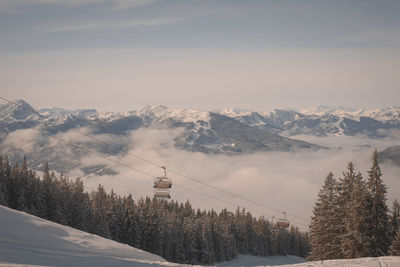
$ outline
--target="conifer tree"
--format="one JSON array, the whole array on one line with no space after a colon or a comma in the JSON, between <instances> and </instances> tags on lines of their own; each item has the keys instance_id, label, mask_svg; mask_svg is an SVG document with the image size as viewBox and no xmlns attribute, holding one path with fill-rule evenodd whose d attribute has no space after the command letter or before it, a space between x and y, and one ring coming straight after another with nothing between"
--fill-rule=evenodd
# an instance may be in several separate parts
<instances>
[{"instance_id":1,"label":"conifer tree","mask_svg":"<svg viewBox=\"0 0 400 267\"><path fill-rule=\"evenodd\" d=\"M397 232L396 236L392 243L390 247L390 255L395 256L400 256L400 228Z\"/></svg>"},{"instance_id":2,"label":"conifer tree","mask_svg":"<svg viewBox=\"0 0 400 267\"><path fill-rule=\"evenodd\" d=\"M312 260L318 260L333 259L338 257L340 253L340 241L338 238L338 234L337 224L341 222L337 222L337 210L336 203L337 199L336 182L333 176L332 171L325 177L324 184L318 195L318 199L315 204L310 226L310 244L312 248L309 258Z\"/></svg>"},{"instance_id":3,"label":"conifer tree","mask_svg":"<svg viewBox=\"0 0 400 267\"><path fill-rule=\"evenodd\" d=\"M6 194L7 196L6 189L6 182L5 184L6 178L4 172L3 163L3 159L1 155L0 157L0 205L7 205L7 201Z\"/></svg>"},{"instance_id":4,"label":"conifer tree","mask_svg":"<svg viewBox=\"0 0 400 267\"><path fill-rule=\"evenodd\" d=\"M391 227L390 232L391 230L390 235L391 239L393 240L396 236L397 231L400 230L400 207L399 202L395 199L392 205L392 211L390 221L390 225Z\"/></svg>"},{"instance_id":5,"label":"conifer tree","mask_svg":"<svg viewBox=\"0 0 400 267\"><path fill-rule=\"evenodd\" d=\"M255 255L271 255L293 253L304 257L308 252L307 234L302 235L293 227L290 232L283 230L278 235L272 236L269 222L262 218L257 219L243 209L238 209L237 214L224 210L219 214L212 210L208 212L193 209L188 201L180 204L176 201L167 202L148 198L140 200L136 205L131 196L121 198L113 192L107 193L101 185L89 195L84 189L82 181L78 179L72 181L62 174L59 178L50 172L46 163L42 179L34 172L27 169L26 160L22 163L21 167L16 163L12 168L7 160L0 158L0 182L3 199L8 206L15 205L17 209L22 209L46 219L50 218L57 222L135 246L157 254L169 260L193 264L204 263L208 264L216 261L229 260L236 257L240 251Z\"/></svg>"},{"instance_id":6,"label":"conifer tree","mask_svg":"<svg viewBox=\"0 0 400 267\"><path fill-rule=\"evenodd\" d=\"M43 190L43 199L45 206L44 215L46 219L53 221L55 221L56 217L57 209L57 205L55 197L55 184L54 177L55 176L50 173L48 164L46 161L43 171L43 178L42 182Z\"/></svg>"},{"instance_id":7,"label":"conifer tree","mask_svg":"<svg viewBox=\"0 0 400 267\"><path fill-rule=\"evenodd\" d=\"M355 173L354 166L351 162L348 165L348 170L343 175L339 182L339 189L340 207L344 215L342 218L343 231L339 235L341 242L341 247L343 258L352 258L365 257L370 255L370 240L368 236L369 223L370 223L367 211L367 202L368 192L364 181L363 181L361 173Z\"/></svg>"},{"instance_id":8,"label":"conifer tree","mask_svg":"<svg viewBox=\"0 0 400 267\"><path fill-rule=\"evenodd\" d=\"M121 231L125 234L121 237L123 243L127 243L132 245L134 246L136 241L136 237L137 229L136 231L137 219L137 214L135 208L135 204L131 194L129 194L127 198L126 196L123 201L123 205L124 211L123 217L124 223L123 222L124 229Z\"/></svg>"},{"instance_id":9,"label":"conifer tree","mask_svg":"<svg viewBox=\"0 0 400 267\"><path fill-rule=\"evenodd\" d=\"M107 209L108 202L107 201L107 194L104 189L103 186L99 185L96 191L92 193L92 208L91 206L93 216L90 231L101 236L108 238L110 237L110 233L107 218L108 218Z\"/></svg>"},{"instance_id":10,"label":"conifer tree","mask_svg":"<svg viewBox=\"0 0 400 267\"><path fill-rule=\"evenodd\" d=\"M285 229L281 229L277 234L277 250L279 255L284 255L285 257L288 253L289 243L289 234L287 230Z\"/></svg>"},{"instance_id":11,"label":"conifer tree","mask_svg":"<svg viewBox=\"0 0 400 267\"><path fill-rule=\"evenodd\" d=\"M69 211L71 215L71 226L81 230L88 230L90 226L88 226L90 218L90 203L89 195L85 191L83 183L78 177L71 185L72 189L70 198L71 198L70 204Z\"/></svg>"},{"instance_id":12,"label":"conifer tree","mask_svg":"<svg viewBox=\"0 0 400 267\"><path fill-rule=\"evenodd\" d=\"M368 205L367 209L369 218L369 230L368 234L370 241L370 256L381 256L386 255L390 244L390 230L388 212L388 208L386 204L386 194L387 192L386 187L381 179L382 173L378 163L378 153L376 149L373 153L372 160L373 163L371 168L368 172L367 189L368 187Z\"/></svg>"}]
</instances>

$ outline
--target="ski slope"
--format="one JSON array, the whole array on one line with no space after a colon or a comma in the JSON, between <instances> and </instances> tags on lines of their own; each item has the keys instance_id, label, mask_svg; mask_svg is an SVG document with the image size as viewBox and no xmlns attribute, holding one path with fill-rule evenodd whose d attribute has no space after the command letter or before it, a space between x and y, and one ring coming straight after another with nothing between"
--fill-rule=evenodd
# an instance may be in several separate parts
<instances>
[{"instance_id":1,"label":"ski slope","mask_svg":"<svg viewBox=\"0 0 400 267\"><path fill-rule=\"evenodd\" d=\"M383 257L373 258L372 257L368 258L349 259L343 260L337 260L315 261L306 263L290 265L292 267L321 267L319 266L326 267L341 267L339 266L354 267L400 267L400 257L388 256Z\"/></svg>"},{"instance_id":2,"label":"ski slope","mask_svg":"<svg viewBox=\"0 0 400 267\"><path fill-rule=\"evenodd\" d=\"M0 266L95 266L119 266L123 267L128 266L192 266L168 262L159 256L117 242L38 218L20 211L13 210L0 205ZM291 256L260 257L245 255L241 255L236 259L231 261L219 263L214 266L221 267L290 265L292 267L328 267L333 266L364 267L400 267L400 257L360 258L362 259L307 262L302 258Z\"/></svg>"},{"instance_id":3,"label":"ski slope","mask_svg":"<svg viewBox=\"0 0 400 267\"><path fill-rule=\"evenodd\" d=\"M159 256L110 240L65 226L50 222L28 214L0 206L0 266L13 266L9 264L17 264L16 266L113 266L183 266L178 264L169 263Z\"/></svg>"}]
</instances>

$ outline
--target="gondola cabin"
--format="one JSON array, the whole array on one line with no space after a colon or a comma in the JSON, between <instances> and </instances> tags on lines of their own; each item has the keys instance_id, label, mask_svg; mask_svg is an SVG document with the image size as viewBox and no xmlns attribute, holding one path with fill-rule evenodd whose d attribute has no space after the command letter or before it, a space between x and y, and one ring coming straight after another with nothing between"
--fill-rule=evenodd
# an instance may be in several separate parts
<instances>
[{"instance_id":1,"label":"gondola cabin","mask_svg":"<svg viewBox=\"0 0 400 267\"><path fill-rule=\"evenodd\" d=\"M288 228L290 225L289 221L286 218L286 212L283 212L284 216L284 218L277 219L277 223L276 223L279 228Z\"/></svg>"},{"instance_id":2,"label":"gondola cabin","mask_svg":"<svg viewBox=\"0 0 400 267\"><path fill-rule=\"evenodd\" d=\"M172 186L172 182L170 178L167 177L166 172L166 167L162 167L160 168L164 169L164 176L160 177L155 177L154 180L154 186L153 184L154 192L154 197L158 199L169 199L171 198L170 194L170 190Z\"/></svg>"},{"instance_id":3,"label":"gondola cabin","mask_svg":"<svg viewBox=\"0 0 400 267\"><path fill-rule=\"evenodd\" d=\"M156 177L154 183L154 188L164 189L168 189L172 187L172 183L170 179L166 177Z\"/></svg>"},{"instance_id":4,"label":"gondola cabin","mask_svg":"<svg viewBox=\"0 0 400 267\"><path fill-rule=\"evenodd\" d=\"M288 228L290 225L289 221L285 219L278 219L277 222L277 226L281 228Z\"/></svg>"}]
</instances>

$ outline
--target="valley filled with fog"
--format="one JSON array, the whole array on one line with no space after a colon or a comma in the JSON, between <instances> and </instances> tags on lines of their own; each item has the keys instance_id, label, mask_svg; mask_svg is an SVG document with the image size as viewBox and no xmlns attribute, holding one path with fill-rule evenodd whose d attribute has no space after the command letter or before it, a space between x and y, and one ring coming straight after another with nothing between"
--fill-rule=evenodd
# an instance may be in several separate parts
<instances>
[{"instance_id":1,"label":"valley filled with fog","mask_svg":"<svg viewBox=\"0 0 400 267\"><path fill-rule=\"evenodd\" d=\"M164 175L160 166L166 166L168 175L173 183L171 193L172 199L181 202L190 201L195 208L220 210L226 208L233 211L244 207L256 216L281 217L283 211L287 212L289 221L303 229L307 228L315 200L325 177L331 171L338 180L350 161L354 163L357 170L366 178L371 164L372 153L376 148L379 152L400 143L400 134L398 122L399 108L357 112L338 110L321 111L310 109L303 113L287 110L276 110L270 113L256 113L243 110L227 109L218 113L189 109L171 109L161 106L147 106L140 110L124 113L99 113L94 110L67 111L62 109L42 109L37 111L22 100L17 105L3 105L0 111L7 115L1 122L6 126L1 133L1 153L13 162L20 162L25 155L29 165L40 173L46 161L57 174L63 173L72 179L80 177L88 191L95 190L100 183L109 191L122 195L132 194L135 200L148 196L153 197L153 177ZM388 186L389 205L395 198L400 199L400 167L393 162L387 160L381 163L384 183ZM367 119L374 122L372 126L362 122Z\"/></svg>"},{"instance_id":2,"label":"valley filled with fog","mask_svg":"<svg viewBox=\"0 0 400 267\"><path fill-rule=\"evenodd\" d=\"M308 218L311 216L312 208L324 178L331 170L338 179L346 168L348 162L352 161L365 178L371 165L371 156L374 149L381 150L392 144L396 140L374 140L358 137L324 137L320 138L303 136L297 138L330 147L329 150L294 152L268 152L243 155L209 155L198 152L191 152L179 150L174 147L172 139L174 135L170 130L144 129L132 133L131 138L134 147L129 153L148 159L179 173L192 177L240 196L289 213ZM247 208L256 215L275 216L283 216L281 214L203 185L177 175L170 174L174 184L181 185L190 189L216 197L225 201L220 201L174 186L171 191L172 199L183 202L189 199L194 206L203 209L213 208L217 210L224 208L234 209L238 206ZM143 196L152 196L152 179L127 168L114 164L111 169L117 170L118 174L111 176L106 175L89 177L84 180L87 189L95 189L100 182L109 190L113 189L120 194L132 194L136 198ZM400 199L400 168L391 164L382 164L383 179L388 188L389 201L393 202L394 198ZM113 158L122 163L154 175L162 175L162 170L135 158L129 155L119 156ZM105 160L95 157L85 157L83 162L90 165L111 164ZM75 170L70 173L70 177L84 176L79 170ZM293 217L294 222L308 223ZM230 205L226 202L231 202L236 205Z\"/></svg>"}]
</instances>

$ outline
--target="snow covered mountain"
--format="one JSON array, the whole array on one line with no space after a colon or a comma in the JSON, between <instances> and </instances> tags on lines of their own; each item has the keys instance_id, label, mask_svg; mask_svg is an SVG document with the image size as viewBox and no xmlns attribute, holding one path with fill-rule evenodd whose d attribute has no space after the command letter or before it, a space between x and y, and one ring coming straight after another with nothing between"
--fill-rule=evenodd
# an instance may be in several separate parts
<instances>
[{"instance_id":1,"label":"snow covered mountain","mask_svg":"<svg viewBox=\"0 0 400 267\"><path fill-rule=\"evenodd\" d=\"M161 257L136 248L52 222L18 211L10 209L0 205L0 266L94 266L98 267L107 266L193 266L168 262ZM400 267L400 257L360 258L362 259L320 261L316 262L307 262L302 258L291 256L260 257L244 255L240 255L237 259L231 261L218 263L214 266L228 266L232 267L241 266L261 266L288 265L295 267L308 266L333 266L380 267L384 266L391 267Z\"/></svg>"},{"instance_id":2,"label":"snow covered mountain","mask_svg":"<svg viewBox=\"0 0 400 267\"><path fill-rule=\"evenodd\" d=\"M245 124L251 126L256 127L287 136L306 135L322 136L335 135L343 135L350 136L363 135L372 138L380 138L389 136L392 130L400 130L400 107L396 106L370 110L362 109L358 110L344 107L331 107L321 105L300 111L277 109L271 112L254 112L243 110L227 109L220 112L235 119Z\"/></svg>"},{"instance_id":3,"label":"snow covered mountain","mask_svg":"<svg viewBox=\"0 0 400 267\"><path fill-rule=\"evenodd\" d=\"M114 174L113 170L104 165L86 166L82 168L80 159L88 152L70 145L76 143L106 156L115 156L125 152L134 145L129 138L129 134L139 129L145 128L168 129L175 130L174 146L179 149L210 154L222 153L229 154L251 153L265 151L281 151L318 150L324 147L291 138L297 135L307 135L320 136L339 135L350 136L363 135L373 138L386 137L396 130L400 130L400 107L395 107L371 110L357 110L340 107L336 108L321 106L308 109L300 112L288 109L278 109L271 112L257 112L234 108L217 111L211 111L192 109L171 109L164 106L146 106L136 111L120 112L99 112L93 109L69 110L58 108L42 108L36 110L23 100L19 100L14 103L0 104L0 131L1 153L8 156L13 161L21 161L22 155L27 155L32 167L40 169L46 159L55 170L66 173L75 168L80 168L85 174ZM64 134L69 138L56 143L50 136L59 137L60 134ZM80 138L82 134L104 140L104 143L88 138ZM78 131L82 133L74 138L68 134ZM106 143L112 143L111 147Z\"/></svg>"},{"instance_id":4,"label":"snow covered mountain","mask_svg":"<svg viewBox=\"0 0 400 267\"><path fill-rule=\"evenodd\" d=\"M33 127L39 123L44 125L47 130L52 132L63 131L76 127L91 126L96 132L103 133L124 134L128 131L143 127L159 127L163 126L174 127L181 127L199 135L209 130L213 131L212 121L218 114L224 116L218 120L231 118L245 125L267 131L271 133L293 136L301 134L321 136L333 135L345 135L352 136L362 134L372 138L378 138L387 136L391 130L400 130L400 106L396 106L370 110L362 109L358 110L344 107L330 107L321 105L300 111L296 111L288 109L277 109L271 112L255 112L248 110L231 108L212 112L203 110L189 109L170 109L164 106L146 106L136 111L132 111L116 113L110 112L98 112L94 109L78 110L67 110L60 108L43 108L36 110L23 100L18 100L16 105L8 103L0 106L0 122L3 127L2 132L9 132L17 129ZM200 136L201 143L204 139Z\"/></svg>"},{"instance_id":5,"label":"snow covered mountain","mask_svg":"<svg viewBox=\"0 0 400 267\"><path fill-rule=\"evenodd\" d=\"M206 153L225 153L232 154L262 151L295 151L301 149L318 149L322 147L305 142L284 137L272 132L246 124L224 115L207 111L188 109L169 109L163 106L146 106L139 110L120 113L105 112L101 113L94 110L78 110L74 111L57 108L49 108L36 110L23 100L19 100L14 104L10 103L0 106L0 113L4 115L0 120L0 141L2 145L1 153L9 156L11 160L21 160L22 155L26 154L29 159L33 158L35 162L30 162L35 168L39 168L44 159L48 159L51 166L62 173L80 166L79 157L87 152L70 146L72 142L78 143L105 155L117 155L124 152L130 144L128 136L130 132L143 128L177 129L179 133L174 137L175 148ZM88 136L94 136L101 135L101 139L108 137L107 143L112 143L113 147L89 139L81 140L72 139L52 147L53 139L48 137L69 132L78 131ZM12 136L22 134L16 130L30 129L32 134L40 135L35 144L28 140L26 147L36 147L35 152L26 151L20 142L15 142ZM97 168L88 168L95 172L104 171L104 166ZM72 149L74 156L69 158L66 152ZM60 163L61 157L65 163ZM65 164L66 160L70 164Z\"/></svg>"}]
</instances>

